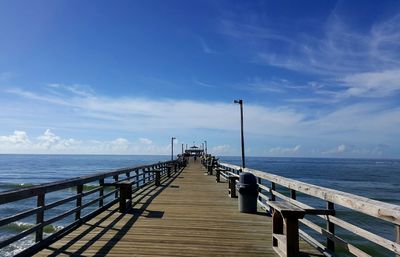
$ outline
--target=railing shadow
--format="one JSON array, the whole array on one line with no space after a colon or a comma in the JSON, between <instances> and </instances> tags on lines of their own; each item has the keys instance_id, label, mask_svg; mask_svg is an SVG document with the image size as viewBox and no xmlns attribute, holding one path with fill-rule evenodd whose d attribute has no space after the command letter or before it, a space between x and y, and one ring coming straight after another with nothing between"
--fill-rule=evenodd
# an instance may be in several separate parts
<instances>
[{"instance_id":1,"label":"railing shadow","mask_svg":"<svg viewBox=\"0 0 400 257\"><path fill-rule=\"evenodd\" d=\"M177 178L179 177L183 170L182 168L169 178L165 177L161 180L161 184L158 188L154 184L148 185L136 191L132 200L132 207L125 213L118 213L118 206L116 205L103 217L93 224L85 223L81 226L87 226L86 229L59 248L55 248L50 246L44 248L53 252L48 256L57 256L61 254L71 256L83 256L84 252L87 250L97 242L110 231L115 231L117 232L100 247L96 247L97 251L92 255L99 256L106 256L110 251L124 236L132 228L139 217L154 218L162 218L164 214L164 211L150 210L147 209L153 200ZM82 240L86 236L90 236L92 232L96 234L77 250L67 250ZM120 229L115 228L116 224L126 217L130 217ZM103 227L102 223L104 222L112 218L113 218L112 222Z\"/></svg>"}]
</instances>

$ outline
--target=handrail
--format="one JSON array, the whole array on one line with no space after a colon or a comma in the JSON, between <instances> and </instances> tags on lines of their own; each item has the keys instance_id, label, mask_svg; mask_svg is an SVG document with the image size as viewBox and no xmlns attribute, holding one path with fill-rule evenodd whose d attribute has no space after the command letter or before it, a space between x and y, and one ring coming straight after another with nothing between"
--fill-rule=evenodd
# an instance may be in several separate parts
<instances>
[{"instance_id":1,"label":"handrail","mask_svg":"<svg viewBox=\"0 0 400 257\"><path fill-rule=\"evenodd\" d=\"M57 234L61 234L74 228L108 208L119 201L121 196L118 186L121 182L127 182L138 189L153 182L161 176L167 176L168 166L172 165L178 165L183 161L179 159L174 161L159 162L153 164L124 168L58 181L34 186L27 188L0 192L0 205L6 205L21 200L30 198L37 199L33 203L31 209L25 210L0 219L0 227L5 226L28 217L36 217L36 222L29 228L15 235L13 235L0 241L0 249L33 233L36 233L36 237L35 244L24 250L23 253L32 253L42 248L50 243L50 241L57 237ZM44 227L52 224L74 214L75 214L75 221L67 225L62 229L45 238L43 236ZM48 203L45 200L47 193L64 190L66 189L72 189L76 191L75 195L68 195L61 199ZM67 212L50 217L45 220L45 212L59 206L65 204L69 204L69 208ZM99 204L96 208L92 208L90 213L81 217L82 210L95 204ZM105 193L105 188L111 186L116 188ZM90 183L90 189L84 190L84 185ZM152 170L162 172L157 176L153 174ZM84 204L81 199L91 196ZM105 183L105 178L114 182L109 183ZM93 186L93 182L99 183Z\"/></svg>"},{"instance_id":2,"label":"handrail","mask_svg":"<svg viewBox=\"0 0 400 257\"><path fill-rule=\"evenodd\" d=\"M334 216L319 215L317 216L325 220L328 228L322 227L306 219L300 220L303 224L327 238L326 247L318 242L318 248L322 248L323 252L335 252L335 243L342 246L355 256L370 256L369 254L334 234L334 225L337 225L346 230L356 234L363 238L383 247L400 256L400 206L371 199L342 191L327 188L291 179L270 173L249 168L243 169L239 166L227 163L219 163L218 166L226 173L233 173L238 175L242 172L246 172L251 173L257 177L260 188L259 195L259 203L263 206L268 205L268 201L275 200L275 198L290 202L302 208L309 209L313 209L313 207L296 200L296 192L298 192L327 201L327 208L334 209L335 204L345 207L360 213L366 214L372 217L391 223L395 228L397 241L393 241L350 223ZM282 186L290 190L290 197L276 191L276 185ZM315 245L317 241L308 234L303 231L299 234L305 239L312 242ZM271 188L262 183L262 179L271 182ZM267 191L270 195L265 195L262 191Z\"/></svg>"}]
</instances>

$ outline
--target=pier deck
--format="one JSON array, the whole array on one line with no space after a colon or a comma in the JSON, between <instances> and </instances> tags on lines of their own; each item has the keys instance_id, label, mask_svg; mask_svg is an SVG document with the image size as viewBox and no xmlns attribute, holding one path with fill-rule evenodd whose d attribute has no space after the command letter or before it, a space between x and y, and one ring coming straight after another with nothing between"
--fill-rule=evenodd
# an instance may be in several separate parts
<instances>
[{"instance_id":1,"label":"pier deck","mask_svg":"<svg viewBox=\"0 0 400 257\"><path fill-rule=\"evenodd\" d=\"M191 163L180 172L176 173L170 178L164 178L160 187L155 187L153 184L142 189L134 197L132 210L123 214L118 212L118 204L107 210L41 251L35 256L161 256L278 256L272 249L271 237L272 224L271 219L262 212L255 214L244 214L238 212L237 199L228 198L226 183L215 183L215 177L205 175L198 160L197 163ZM301 239L300 248L303 256L322 256L315 250Z\"/></svg>"}]
</instances>

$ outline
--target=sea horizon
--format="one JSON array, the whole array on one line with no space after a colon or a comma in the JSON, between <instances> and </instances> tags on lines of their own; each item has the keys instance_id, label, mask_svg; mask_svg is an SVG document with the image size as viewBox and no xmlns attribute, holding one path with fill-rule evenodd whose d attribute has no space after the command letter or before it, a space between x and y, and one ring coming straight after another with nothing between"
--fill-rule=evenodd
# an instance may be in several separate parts
<instances>
[{"instance_id":1,"label":"sea horizon","mask_svg":"<svg viewBox=\"0 0 400 257\"><path fill-rule=\"evenodd\" d=\"M325 157L321 156L267 156L249 155L244 158L279 158L286 159L284 158L311 159L333 159L366 160L399 160L400 162L400 157L368 157L362 156L358 157L340 156L342 157L336 156L329 156ZM52 156L163 156L170 157L170 154L116 154L112 153L108 154L84 153L0 153L0 155L18 155L47 156L45 155ZM230 157L238 158L242 157L239 155L214 155L217 157L226 158L232 158ZM177 155L174 155L175 159Z\"/></svg>"}]
</instances>

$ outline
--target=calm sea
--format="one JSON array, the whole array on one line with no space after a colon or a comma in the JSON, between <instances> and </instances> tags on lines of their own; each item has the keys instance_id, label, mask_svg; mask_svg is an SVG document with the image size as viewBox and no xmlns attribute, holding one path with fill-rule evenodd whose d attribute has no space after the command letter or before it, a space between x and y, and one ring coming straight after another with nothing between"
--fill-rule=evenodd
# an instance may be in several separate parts
<instances>
[{"instance_id":1,"label":"calm sea","mask_svg":"<svg viewBox=\"0 0 400 257\"><path fill-rule=\"evenodd\" d=\"M346 159L296 158L272 158L250 157L247 161L247 166L309 183L339 190L394 204L400 205L400 160ZM33 185L110 170L115 168L128 167L168 160L170 156L132 156L98 155L0 155L0 191L10 190L20 188L25 188ZM357 225L379 234L392 240L394 239L393 226L364 215L356 215L352 212L344 208L338 208L338 216ZM371 248L373 255L382 256L391 256L382 249L374 246L352 234L337 228L337 234L362 248ZM33 223L32 219L25 220L6 226L0 227L0 240L31 227ZM0 218L32 207L32 201L19 201L18 204L8 204L0 207ZM33 238L28 237L6 248L0 250L0 256L11 256L33 242ZM316 207L325 207L324 202L314 198L309 198L299 194L298 199ZM49 194L45 201L52 202L74 192L67 191ZM70 220L66 220L45 229L47 235L61 228ZM221 157L222 161L240 165L240 157ZM68 207L61 207L49 215L54 215L64 212ZM314 221L322 224L320 220Z\"/></svg>"}]
</instances>

